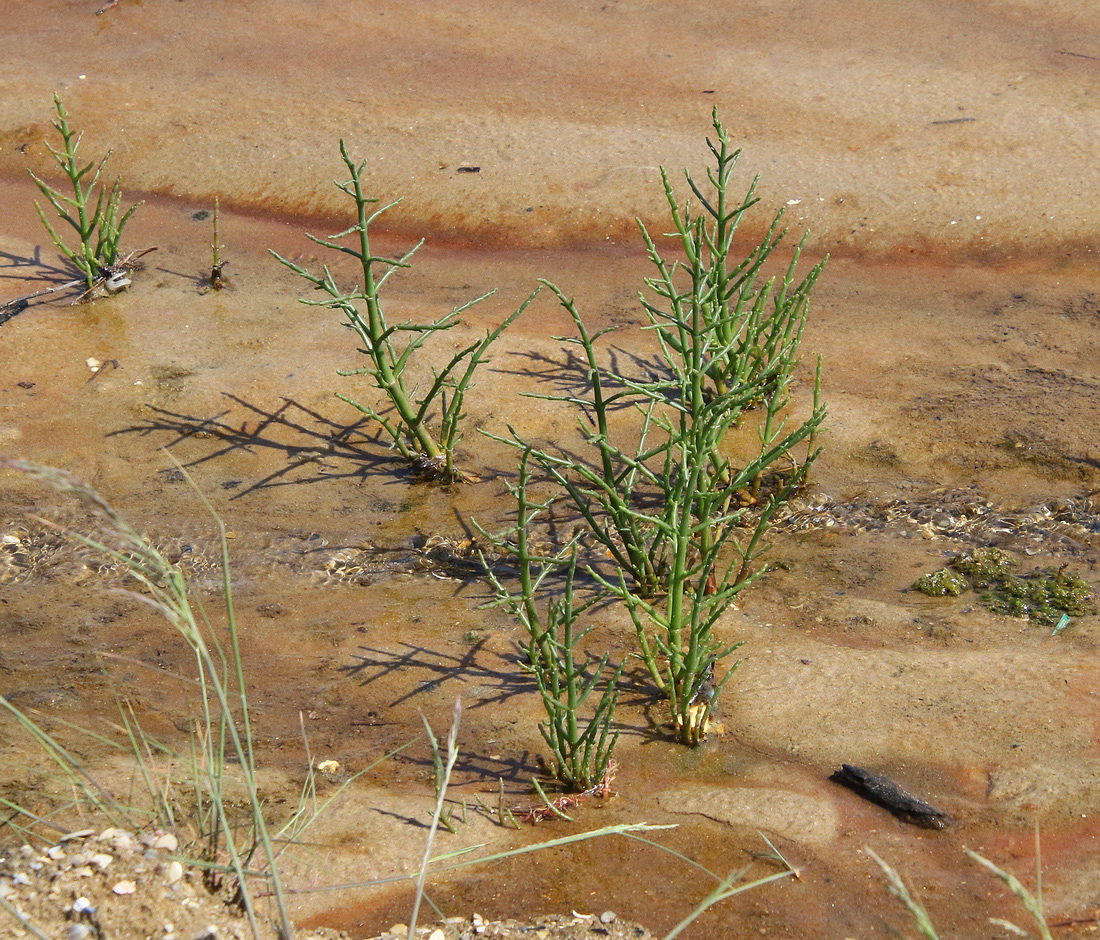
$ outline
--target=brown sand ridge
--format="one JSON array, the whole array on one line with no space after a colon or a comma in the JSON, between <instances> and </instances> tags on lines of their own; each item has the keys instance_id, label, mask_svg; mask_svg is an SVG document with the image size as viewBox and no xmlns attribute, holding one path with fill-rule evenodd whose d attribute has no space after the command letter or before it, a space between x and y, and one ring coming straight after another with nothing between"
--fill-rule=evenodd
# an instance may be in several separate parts
<instances>
[{"instance_id":1,"label":"brown sand ridge","mask_svg":"<svg viewBox=\"0 0 1100 940\"><path fill-rule=\"evenodd\" d=\"M761 831L803 874L720 904L681 936L879 937L907 922L862 849L869 846L901 870L945 936L1003 936L988 918L1026 916L999 882L963 856L968 845L1033 884L1033 825L1042 828L1045 907L1061 938L1093 927L1100 902L1097 617L1082 617L1062 633L984 611L972 596L934 601L907 590L915 578L969 547L998 544L1030 567L1067 565L1096 583L1100 532L1098 221L1100 28L1086 0L750 2L417 2L123 0L95 16L97 0L46 0L0 6L0 303L67 278L35 215L26 166L47 174L52 94L62 95L89 159L107 150L130 198L147 200L126 231L126 249L157 246L127 292L83 306L44 298L1 322L0 453L62 467L93 484L213 596L218 584L211 524L160 448L184 463L229 526L244 654L253 679L259 754L273 811L296 797L304 775L303 720L313 756L354 773L421 732L420 711L441 730L459 693L466 706L453 798L470 806L469 820L439 850L484 843L493 851L616 822L676 823L660 840L722 875L745 864L769 874ZM760 173L761 210L745 228L746 246L782 207L793 230L811 229L805 259L833 256L816 290L804 345L799 408L805 408L817 354L824 356L829 422L814 487L773 540L773 570L740 598L721 626L746 659L721 699L724 733L693 752L668 743L645 681L630 679L621 702L616 798L520 834L494 826L476 801L526 803L541 751L538 698L517 668L518 629L500 612L477 609L485 594L469 567L437 550L466 538L471 520L503 526L515 455L474 428L576 443L575 415L520 392L560 390L572 375L559 340L569 322L545 295L508 331L469 399L470 427L459 456L482 482L448 490L413 485L334 390L369 398L370 390L335 371L356 367L356 351L334 314L301 306L302 283L268 256L269 247L312 267L323 259L303 233L328 234L349 225L337 143L343 137L379 198L405 200L387 215L375 247L390 255L426 238L414 267L388 283L391 311L429 319L498 286L434 352L483 334L547 276L572 295L593 326L622 326L606 343L623 362L653 353L635 297L648 271L633 219L664 231L658 166L702 172L712 106L743 149L742 180ZM189 655L149 610L105 590L117 583L26 516L29 511L74 520L74 510L14 473L0 477L0 692L24 708L106 729L117 713L103 669L124 686L150 734L186 741ZM422 740L354 783L286 862L296 919L372 937L409 915L407 886L328 893L313 889L405 873L418 866L432 793L430 752ZM553 913L584 937L605 910L663 936L711 889L700 872L641 843L607 840L432 879L432 898L445 914L496 919ZM880 771L960 820L944 832L913 828L827 779L844 762ZM5 727L0 745L0 797L34 799L28 743ZM229 290L206 290L213 198L220 198ZM592 641L619 658L632 648L629 618L609 607ZM171 890L149 877L153 914L171 920ZM127 768L103 761L103 777L127 785Z\"/></svg>"},{"instance_id":2,"label":"brown sand ridge","mask_svg":"<svg viewBox=\"0 0 1100 940\"><path fill-rule=\"evenodd\" d=\"M405 196L400 224L411 232L497 243L554 246L633 235L632 218L659 210L656 166L698 166L710 108L716 105L744 148L747 172L763 174L762 196L771 207L795 200L790 219L813 229L819 249L885 256L908 252L1001 257L1085 249L1095 242L1097 176L1090 169L1095 143L1097 56L1093 11L1083 3L925 2L886 6L876 2L741 3L725 8L696 2L511 3L504 15L475 2L376 3L304 2L136 2L126 0L100 17L90 17L86 3L8 4L0 124L3 166L14 173L39 160L51 93L60 92L85 129L90 150L116 149L115 167L132 190L169 194L207 204L219 193L227 203L264 213L309 215L339 212L338 195L326 183L334 174L336 137L367 161L378 193Z\"/></svg>"}]
</instances>

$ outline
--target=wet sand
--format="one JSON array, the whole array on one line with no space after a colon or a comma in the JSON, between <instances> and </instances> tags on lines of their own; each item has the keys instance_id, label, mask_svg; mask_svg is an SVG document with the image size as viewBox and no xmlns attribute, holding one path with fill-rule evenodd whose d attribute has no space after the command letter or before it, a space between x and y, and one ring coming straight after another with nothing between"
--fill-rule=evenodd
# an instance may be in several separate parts
<instances>
[{"instance_id":1,"label":"wet sand","mask_svg":"<svg viewBox=\"0 0 1100 940\"><path fill-rule=\"evenodd\" d=\"M148 198L127 232L128 248L158 246L128 292L90 305L38 302L0 325L8 355L0 422L0 453L67 468L92 484L213 591L211 525L160 447L185 464L227 523L271 787L294 792L303 771L298 712L306 714L312 751L356 770L418 733L420 710L442 725L459 691L467 704L456 798L493 800L499 777L518 803L536 766L538 700L516 669L517 629L501 614L476 609L485 592L463 571L420 550L429 537L463 538L470 520L500 524L514 455L470 430L460 451L481 483L443 491L415 485L332 391L370 395L336 370L356 366L354 347L333 315L298 304L302 285L266 249L315 265L318 251L303 236L343 229L337 137L368 161L380 196L402 197L377 248L393 253L427 237L413 269L390 281L393 309L429 317L499 286L441 350L500 321L546 276L574 295L594 326L621 325L608 345L643 356L649 347L635 296L648 267L633 229L635 213L661 227L656 165L702 167L709 110L716 103L743 149L744 180L760 171L763 207L747 238L784 205L791 226L813 228L807 259L833 254L816 292L803 350L802 406L818 352L824 356L829 422L813 494L837 519L776 533L770 575L743 596L723 625L746 659L721 701L726 735L689 752L653 734L660 717L639 679L623 699L618 798L579 815L577 827L635 820L678 823L666 842L724 875L760 849L763 830L805 874L716 907L692 934L875 936L905 920L861 850L868 845L905 873L944 933L964 933L991 916L1023 916L962 854L964 844L1027 876L1034 821L1043 827L1045 896L1052 919L1091 916L1098 888L1095 866L1097 618L1083 618L1062 636L952 600L933 601L906 590L916 576L970 545L999 543L1034 565L1067 563L1096 580L1096 531L1064 521L1073 508L1089 520L1099 472L1094 221L1082 207L1096 204L1091 96L1100 48L1083 4L909 3L903 16L871 3L809 4L782 13L752 5L718 29L703 4L618 3L517 6L505 22L474 5L372 5L370 20L347 4L182 4L124 1L98 18L82 3L17 5L0 80L1 300L62 279L32 208L35 191L19 172L42 164L52 91L61 92L90 154L111 147L130 194ZM154 733L183 735L184 687L149 676L188 668L167 629L26 521L25 512L70 512L24 478L3 476L2 523L39 552L4 568L1 667L12 699L62 717L113 712L100 664L125 681ZM544 856L444 883L434 900L453 914L613 909L660 932L673 926L699 898L698 878L683 865L623 841ZM414 863L431 790L428 750L420 745L365 777L315 833L327 878L303 865L300 884L386 875ZM567 318L545 296L508 333L469 401L472 424L564 440L574 433L568 413L518 396L561 379ZM882 771L963 821L944 834L913 829L827 780L842 761ZM301 895L301 915L367 936L406 916L406 894ZM220 195L230 289L207 292L211 201ZM448 844L540 839L567 826L514 835L477 816ZM973 513L981 505L1002 523L938 528L919 512ZM600 635L620 656L632 641L627 617L608 611Z\"/></svg>"}]
</instances>

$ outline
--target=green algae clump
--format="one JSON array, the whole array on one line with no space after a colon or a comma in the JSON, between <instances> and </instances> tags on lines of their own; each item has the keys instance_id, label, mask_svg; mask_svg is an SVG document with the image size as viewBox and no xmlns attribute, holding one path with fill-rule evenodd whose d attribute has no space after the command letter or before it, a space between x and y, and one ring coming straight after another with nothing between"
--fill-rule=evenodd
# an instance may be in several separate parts
<instances>
[{"instance_id":1,"label":"green algae clump","mask_svg":"<svg viewBox=\"0 0 1100 940\"><path fill-rule=\"evenodd\" d=\"M1017 568L1017 561L1007 552L994 546L975 549L957 556L951 560L950 567L966 577L975 588L987 587L1007 577L1012 569Z\"/></svg>"},{"instance_id":2,"label":"green algae clump","mask_svg":"<svg viewBox=\"0 0 1100 940\"><path fill-rule=\"evenodd\" d=\"M1009 576L982 594L982 601L992 612L1020 617L1027 616L1031 621L1050 626L1058 625L1063 615L1078 617L1098 613L1092 599L1094 595L1091 585L1077 574L1066 570L1066 566L1056 569L1037 570L1025 576Z\"/></svg>"},{"instance_id":3,"label":"green algae clump","mask_svg":"<svg viewBox=\"0 0 1100 940\"><path fill-rule=\"evenodd\" d=\"M970 583L966 578L950 568L944 568L937 571L923 575L914 583L913 588L926 595L934 597L945 596L959 596L970 588Z\"/></svg>"},{"instance_id":4,"label":"green algae clump","mask_svg":"<svg viewBox=\"0 0 1100 940\"><path fill-rule=\"evenodd\" d=\"M1025 575L1011 574L1017 563L1010 553L998 548L986 547L972 550L954 557L945 568L920 576L912 588L930 597L959 596L971 587L981 591L981 601L992 613L1027 618L1033 622L1049 626L1061 625L1063 617L1080 617L1097 613L1092 586L1078 574L1068 571L1066 564L1058 568L1037 569Z\"/></svg>"}]
</instances>

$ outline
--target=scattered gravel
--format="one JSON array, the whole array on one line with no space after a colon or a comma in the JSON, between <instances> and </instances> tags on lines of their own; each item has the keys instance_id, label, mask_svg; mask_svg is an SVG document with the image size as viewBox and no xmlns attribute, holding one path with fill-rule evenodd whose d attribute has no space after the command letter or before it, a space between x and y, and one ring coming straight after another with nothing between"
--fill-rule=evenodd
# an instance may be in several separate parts
<instances>
[{"instance_id":1,"label":"scattered gravel","mask_svg":"<svg viewBox=\"0 0 1100 940\"><path fill-rule=\"evenodd\" d=\"M417 929L417 936L430 940L542 940L653 940L648 930L635 924L620 920L614 912L606 911L599 915L573 913L572 915L550 915L523 921L513 920L487 921L476 913L470 919L450 918L440 926ZM407 940L407 926L398 923L375 940Z\"/></svg>"},{"instance_id":2,"label":"scattered gravel","mask_svg":"<svg viewBox=\"0 0 1100 940\"><path fill-rule=\"evenodd\" d=\"M91 829L70 833L51 847L20 846L0 852L0 936L44 940L248 940L253 936L248 920L237 906L205 887L201 870L172 855L180 848L174 834L157 831L139 836L121 829L111 828L98 832ZM606 911L601 914L552 915L525 921L489 921L476 914L417 929L417 937L429 940L650 940L651 933ZM297 930L295 940L338 940L348 935L333 929ZM261 921L261 940L278 940L279 931L269 915ZM376 940L407 940L407 926L397 923Z\"/></svg>"},{"instance_id":3,"label":"scattered gravel","mask_svg":"<svg viewBox=\"0 0 1100 940\"><path fill-rule=\"evenodd\" d=\"M56 940L126 940L146 937L161 940L245 940L252 937L251 925L239 909L203 885L201 870L172 857L179 844L174 834L157 831L140 836L121 829L110 828L98 833L91 829L67 834L56 846L36 848L26 844L0 854L0 921L11 933L0 930L2 936ZM299 940L332 940L344 936L333 930L299 932ZM277 938L276 927L268 918L262 926L263 937Z\"/></svg>"}]
</instances>

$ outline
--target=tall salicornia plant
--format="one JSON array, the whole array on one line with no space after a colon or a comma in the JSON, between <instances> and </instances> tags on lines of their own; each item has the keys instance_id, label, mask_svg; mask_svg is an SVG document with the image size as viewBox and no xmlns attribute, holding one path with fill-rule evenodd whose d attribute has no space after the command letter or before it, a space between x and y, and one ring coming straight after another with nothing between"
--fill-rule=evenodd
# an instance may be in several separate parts
<instances>
[{"instance_id":1,"label":"tall salicornia plant","mask_svg":"<svg viewBox=\"0 0 1100 940\"><path fill-rule=\"evenodd\" d=\"M459 440L466 394L491 345L534 299L534 293L513 313L481 339L456 351L442 368L433 370L426 390L421 391L406 370L430 336L459 326L462 313L493 294L493 290L451 311L431 323L389 322L381 304L381 287L396 270L411 267L409 260L423 244L423 239L398 259L379 257L371 251L369 225L402 200L373 208L379 201L364 195L363 182L364 162L354 163L341 139L340 152L351 178L334 184L355 202L357 222L347 229L326 239L306 234L315 244L357 259L363 282L347 291L339 285L327 264L318 275L271 251L277 259L329 297L321 300L301 299L304 304L338 309L361 343L360 351L368 358L365 367L338 372L342 375L366 375L389 402L389 408L382 410L337 392L337 396L379 424L399 454L426 477L449 483L463 479L453 454ZM339 241L350 236L350 244Z\"/></svg>"},{"instance_id":2,"label":"tall salicornia plant","mask_svg":"<svg viewBox=\"0 0 1100 940\"><path fill-rule=\"evenodd\" d=\"M709 142L717 166L708 172L709 192L687 177L701 212L689 197L680 203L663 169L662 175L674 222L679 258L667 260L644 225L639 222L650 258L659 273L645 282L656 299L641 298L665 364L665 375L643 382L602 367L595 342L608 331L588 332L573 300L549 284L573 320L579 336L563 339L583 347L587 381L582 393L535 396L570 403L581 412L580 426L594 454L589 460L566 448L536 447L513 430L503 440L523 450L555 482L617 569L609 574L603 562L594 561L588 570L627 605L636 627L642 656L657 687L670 698L677 739L692 745L702 739L713 704L736 664L718 677L715 667L738 646L719 641L714 630L736 594L761 574L752 564L766 548L764 538L776 509L802 484L817 452L812 439L825 417L816 382L812 414L798 423L789 418L790 391L811 290L821 265L795 286L793 261L776 290L774 280L755 288L763 263L782 237L774 221L763 243L741 260L733 258L733 231L754 200L751 194L730 208L730 174L735 160L725 130L714 115L718 143ZM758 417L755 440L746 452L732 453L726 434L754 416ZM626 431L610 415L625 405L634 407L637 423Z\"/></svg>"},{"instance_id":3,"label":"tall salicornia plant","mask_svg":"<svg viewBox=\"0 0 1100 940\"><path fill-rule=\"evenodd\" d=\"M57 118L53 125L61 136L64 146L60 151L47 144L50 153L70 183L73 195L67 195L54 188L29 170L30 176L60 218L75 230L80 240L79 248L70 248L50 221L43 207L36 202L35 207L42 222L58 250L78 268L87 290L92 291L102 281L111 287L113 277L120 273L115 268L119 261L119 242L125 226L141 203L132 206L120 215L122 198L120 181L116 180L109 192L100 185L100 177L110 155L110 150L99 162L93 161L81 167L76 155L82 135L70 128L67 113L60 96L54 95Z\"/></svg>"}]
</instances>

